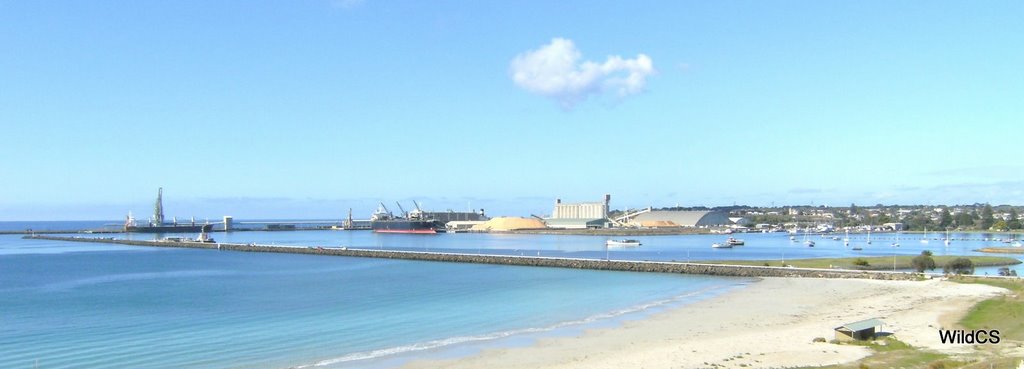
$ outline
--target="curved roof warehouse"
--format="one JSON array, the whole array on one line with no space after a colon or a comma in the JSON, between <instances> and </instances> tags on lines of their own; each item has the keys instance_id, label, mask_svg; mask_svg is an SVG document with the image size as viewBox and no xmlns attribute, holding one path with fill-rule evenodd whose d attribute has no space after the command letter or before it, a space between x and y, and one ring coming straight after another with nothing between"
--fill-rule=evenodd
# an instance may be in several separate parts
<instances>
[{"instance_id":1,"label":"curved roof warehouse","mask_svg":"<svg viewBox=\"0 0 1024 369\"><path fill-rule=\"evenodd\" d=\"M719 211L674 211L658 210L639 214L632 218L631 223L638 225L671 222L679 226L686 227L701 227L727 225L731 223L728 216L728 213Z\"/></svg>"}]
</instances>

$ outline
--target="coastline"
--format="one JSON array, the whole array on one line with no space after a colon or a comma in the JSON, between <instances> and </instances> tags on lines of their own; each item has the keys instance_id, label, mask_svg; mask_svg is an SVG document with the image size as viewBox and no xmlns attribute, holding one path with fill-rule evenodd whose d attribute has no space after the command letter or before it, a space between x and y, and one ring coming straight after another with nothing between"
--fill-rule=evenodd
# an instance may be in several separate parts
<instances>
[{"instance_id":1,"label":"coastline","mask_svg":"<svg viewBox=\"0 0 1024 369\"><path fill-rule=\"evenodd\" d=\"M646 319L626 322L620 327L589 330L573 337L544 338L527 347L490 349L469 357L447 360L417 360L402 367L408 369L433 368L609 368L636 367L652 368L709 367L716 364L728 367L767 368L838 364L857 360L871 354L866 347L812 342L815 337L833 338L833 328L848 322L877 317L886 322L882 330L913 346L950 352L967 352L972 345L952 345L939 343L937 331L940 327L949 327L976 302L1001 294L1004 290L990 286L961 284L937 279L918 282L836 279L764 278L757 282L715 297L652 315Z\"/></svg>"}]
</instances>

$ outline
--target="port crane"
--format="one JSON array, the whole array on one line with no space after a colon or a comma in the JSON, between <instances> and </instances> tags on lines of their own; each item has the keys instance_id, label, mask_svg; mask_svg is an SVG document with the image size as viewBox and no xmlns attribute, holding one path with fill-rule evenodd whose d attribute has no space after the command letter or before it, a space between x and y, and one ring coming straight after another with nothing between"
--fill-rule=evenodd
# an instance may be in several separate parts
<instances>
[{"instance_id":1,"label":"port crane","mask_svg":"<svg viewBox=\"0 0 1024 369\"><path fill-rule=\"evenodd\" d=\"M400 204L400 203L396 201L396 204L400 210L404 217L408 218L408 214Z\"/></svg>"}]
</instances>

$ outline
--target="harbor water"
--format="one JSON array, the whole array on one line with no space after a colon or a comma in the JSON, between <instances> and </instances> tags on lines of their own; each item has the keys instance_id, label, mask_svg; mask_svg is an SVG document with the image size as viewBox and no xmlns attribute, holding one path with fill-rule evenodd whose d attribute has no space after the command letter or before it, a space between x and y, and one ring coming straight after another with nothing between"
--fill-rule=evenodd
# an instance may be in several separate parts
<instances>
[{"instance_id":1,"label":"harbor water","mask_svg":"<svg viewBox=\"0 0 1024 369\"><path fill-rule=\"evenodd\" d=\"M573 334L588 328L620 325L623 320L642 318L650 313L704 299L752 282L746 279L637 273L368 259L303 255L221 252L214 250L156 248L22 239L20 235L1 235L0 244L0 368L60 368L103 367L188 368L395 367L411 359L457 357L488 348L529 344L542 336ZM478 244L491 250L559 250L548 237L510 237L459 234L430 236L400 235L382 236L368 232L301 231L216 233L224 241L306 245L345 244L413 249L438 248L469 250L469 245Z\"/></svg>"}]
</instances>

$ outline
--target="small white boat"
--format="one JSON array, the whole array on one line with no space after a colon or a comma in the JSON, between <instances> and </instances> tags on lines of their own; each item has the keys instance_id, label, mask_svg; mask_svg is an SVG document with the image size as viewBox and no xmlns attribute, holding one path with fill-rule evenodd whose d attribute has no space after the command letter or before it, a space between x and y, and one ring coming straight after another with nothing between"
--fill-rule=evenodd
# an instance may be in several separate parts
<instances>
[{"instance_id":1,"label":"small white boat","mask_svg":"<svg viewBox=\"0 0 1024 369\"><path fill-rule=\"evenodd\" d=\"M815 242L813 241L809 240L805 242L805 245L808 247L815 247Z\"/></svg>"},{"instance_id":2,"label":"small white boat","mask_svg":"<svg viewBox=\"0 0 1024 369\"><path fill-rule=\"evenodd\" d=\"M623 239L619 240L607 240L606 245L610 247L636 247L641 246L640 241L633 239Z\"/></svg>"},{"instance_id":3,"label":"small white boat","mask_svg":"<svg viewBox=\"0 0 1024 369\"><path fill-rule=\"evenodd\" d=\"M741 246L745 244L745 242L741 239L736 239L732 237L729 237L726 242L728 245L733 246Z\"/></svg>"},{"instance_id":4,"label":"small white boat","mask_svg":"<svg viewBox=\"0 0 1024 369\"><path fill-rule=\"evenodd\" d=\"M713 243L711 247L714 248L731 248L734 246L727 244L717 243Z\"/></svg>"}]
</instances>

